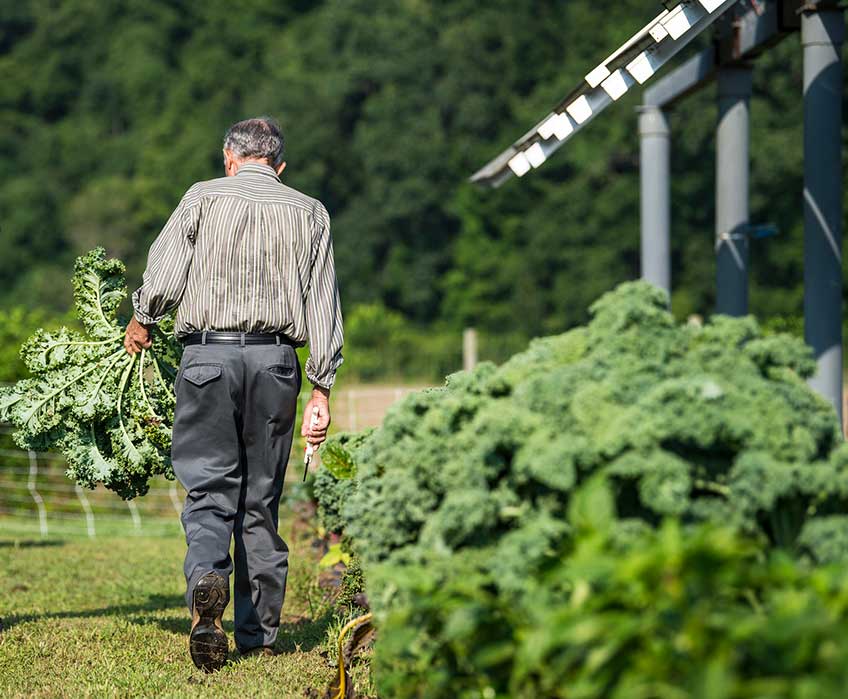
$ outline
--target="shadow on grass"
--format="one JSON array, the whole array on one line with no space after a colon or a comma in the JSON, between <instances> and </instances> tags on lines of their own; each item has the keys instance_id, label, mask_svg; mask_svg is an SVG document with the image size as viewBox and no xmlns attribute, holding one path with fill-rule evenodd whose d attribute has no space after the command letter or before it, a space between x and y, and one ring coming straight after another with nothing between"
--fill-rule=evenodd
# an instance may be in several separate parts
<instances>
[{"instance_id":1,"label":"shadow on grass","mask_svg":"<svg viewBox=\"0 0 848 699\"><path fill-rule=\"evenodd\" d=\"M294 621L281 623L275 647L276 651L284 654L309 651L320 645L324 640L327 631L334 618L330 611L316 618L305 618Z\"/></svg>"},{"instance_id":2,"label":"shadow on grass","mask_svg":"<svg viewBox=\"0 0 848 699\"><path fill-rule=\"evenodd\" d=\"M173 634L186 636L190 633L191 619L185 606L184 596L178 595L151 594L143 601L136 604L123 604L91 609L12 615L0 618L0 634L22 623L61 619L88 619L125 616L130 623L143 626L154 625ZM281 654L307 652L322 644L333 618L332 613L328 612L316 618L304 618L281 623L274 650ZM160 616L153 613L181 608L185 613L178 616ZM234 632L233 621L225 620L224 628L231 640ZM237 660L243 657L233 652L230 659Z\"/></svg>"},{"instance_id":3,"label":"shadow on grass","mask_svg":"<svg viewBox=\"0 0 848 699\"><path fill-rule=\"evenodd\" d=\"M180 598L180 604L175 606L183 607L185 613L178 617L163 617L151 615L135 615L127 621L131 623L142 626L155 625L168 632L178 635L188 635L191 625L191 619L187 609L185 609L184 599ZM224 621L224 626L226 631L230 632L232 628L228 628L228 623Z\"/></svg>"},{"instance_id":4,"label":"shadow on grass","mask_svg":"<svg viewBox=\"0 0 848 699\"><path fill-rule=\"evenodd\" d=\"M148 596L145 601L134 604L125 604L89 609L14 615L4 616L0 622L4 631L22 623L54 619L78 619L119 616L172 609L185 606L184 598L180 595L168 595L154 594ZM168 619L160 619L152 616L142 618L160 624L172 621ZM178 624L177 620L173 620L174 624ZM184 628L188 628L187 620ZM135 623L135 619L130 620ZM139 623L143 623L140 619Z\"/></svg>"},{"instance_id":5,"label":"shadow on grass","mask_svg":"<svg viewBox=\"0 0 848 699\"><path fill-rule=\"evenodd\" d=\"M54 547L64 546L66 542L62 540L26 540L4 539L0 541L0 548L31 548Z\"/></svg>"},{"instance_id":6,"label":"shadow on grass","mask_svg":"<svg viewBox=\"0 0 848 699\"><path fill-rule=\"evenodd\" d=\"M178 617L171 616L165 617L150 615L135 615L127 621L131 623L143 626L148 625L156 625L164 630L175 634L188 636L191 629L191 617L188 611L185 607L183 598L179 598L182 604L174 606L181 606L186 612ZM223 628L231 639L234 631L233 622L228 620L223 620Z\"/></svg>"}]
</instances>

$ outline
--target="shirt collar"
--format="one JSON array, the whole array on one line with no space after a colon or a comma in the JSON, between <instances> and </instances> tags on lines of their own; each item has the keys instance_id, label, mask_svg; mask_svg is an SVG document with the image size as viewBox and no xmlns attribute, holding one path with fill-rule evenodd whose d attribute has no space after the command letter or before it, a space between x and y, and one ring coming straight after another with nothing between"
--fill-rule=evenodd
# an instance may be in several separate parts
<instances>
[{"instance_id":1,"label":"shirt collar","mask_svg":"<svg viewBox=\"0 0 848 699\"><path fill-rule=\"evenodd\" d=\"M252 173L259 174L272 177L278 181L280 181L275 170L273 168L266 164L254 162L249 162L241 165L237 171L236 176Z\"/></svg>"}]
</instances>

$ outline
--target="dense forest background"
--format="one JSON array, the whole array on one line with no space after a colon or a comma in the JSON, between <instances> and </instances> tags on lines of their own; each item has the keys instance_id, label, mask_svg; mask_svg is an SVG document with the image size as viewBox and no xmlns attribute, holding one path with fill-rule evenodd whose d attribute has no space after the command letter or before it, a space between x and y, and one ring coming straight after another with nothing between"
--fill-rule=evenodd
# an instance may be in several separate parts
<instances>
[{"instance_id":1,"label":"dense forest background","mask_svg":"<svg viewBox=\"0 0 848 699\"><path fill-rule=\"evenodd\" d=\"M337 262L350 341L371 352L375 378L381 371L379 343L403 335L409 356L439 349L418 346L412 328L421 338L456 337L463 326L475 325L489 337L488 353L496 357L532 336L560 331L584 319L588 303L618 282L639 276L637 91L621 100L534 174L492 192L469 185L467 176L525 131L588 71L658 11L658 3L633 0L489 0L184 0L31 0L1 5L0 19L0 324L26 326L66 312L70 302L70 271L73 257L99 243L129 263L131 286L138 284L149 244L192 182L221 175L221 139L230 122L269 113L282 122L288 143L285 182L323 200L332 215ZM798 36L792 36L756 63L752 121L752 221L777 223L780 235L752 243L751 309L762 318L798 318L802 303L802 155L801 54ZM689 99L673 113L673 307L678 316L710 313L714 299L713 219L715 94L712 87ZM398 360L394 372L409 370L408 362Z\"/></svg>"}]
</instances>

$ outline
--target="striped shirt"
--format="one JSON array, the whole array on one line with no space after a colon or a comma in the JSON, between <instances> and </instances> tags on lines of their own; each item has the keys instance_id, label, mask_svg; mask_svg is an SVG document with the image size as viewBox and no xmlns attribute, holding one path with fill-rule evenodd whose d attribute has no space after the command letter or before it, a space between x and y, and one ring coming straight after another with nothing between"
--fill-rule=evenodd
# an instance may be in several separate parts
<instances>
[{"instance_id":1,"label":"striped shirt","mask_svg":"<svg viewBox=\"0 0 848 699\"><path fill-rule=\"evenodd\" d=\"M310 355L305 367L307 378L314 384L329 388L334 382L336 369L342 363L343 327L328 214L323 204L281 183L274 170L265 164L243 163L236 175L197 183L189 189L151 247L142 286L132 296L136 319L145 324L154 324L177 306L175 331L178 338L202 330L262 333L283 333L298 346L309 343Z\"/></svg>"}]
</instances>

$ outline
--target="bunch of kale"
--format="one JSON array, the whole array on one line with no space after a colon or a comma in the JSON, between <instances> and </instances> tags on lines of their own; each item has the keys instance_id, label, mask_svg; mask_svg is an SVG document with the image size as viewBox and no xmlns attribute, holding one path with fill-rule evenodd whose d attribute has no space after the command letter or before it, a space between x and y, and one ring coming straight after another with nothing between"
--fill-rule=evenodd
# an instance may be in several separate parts
<instances>
[{"instance_id":1,"label":"bunch of kale","mask_svg":"<svg viewBox=\"0 0 848 699\"><path fill-rule=\"evenodd\" d=\"M147 493L149 478L160 473L173 478L169 455L174 403L174 380L182 349L173 337L173 319L167 318L156 328L153 347L131 357L122 346L125 324L116 314L127 292L123 262L106 258L104 249L98 248L77 259L73 281L76 311L85 333L62 329L53 334L39 329L21 348L21 355L32 376L0 391L0 419L16 426L15 440L21 448L37 450L57 449L67 458L67 475L81 485L92 488L99 482L127 499Z\"/></svg>"}]
</instances>

